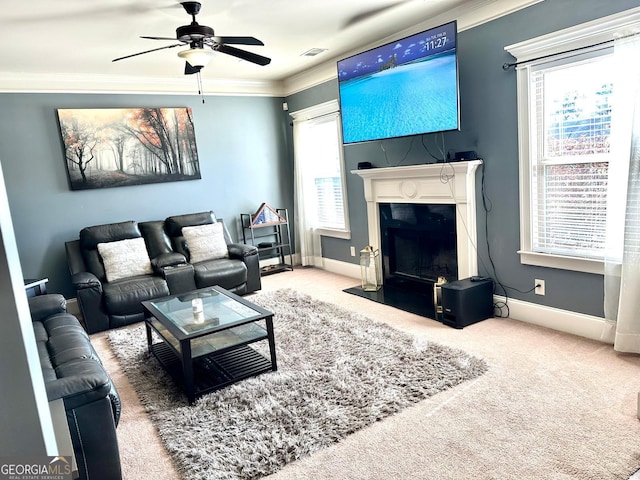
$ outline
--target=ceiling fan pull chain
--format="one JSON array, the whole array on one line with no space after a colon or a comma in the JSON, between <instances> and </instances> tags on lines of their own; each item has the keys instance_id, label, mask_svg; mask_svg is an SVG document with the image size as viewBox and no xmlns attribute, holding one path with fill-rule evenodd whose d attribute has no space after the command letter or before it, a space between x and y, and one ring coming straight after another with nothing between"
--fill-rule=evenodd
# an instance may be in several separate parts
<instances>
[{"instance_id":1,"label":"ceiling fan pull chain","mask_svg":"<svg viewBox=\"0 0 640 480\"><path fill-rule=\"evenodd\" d=\"M198 92L201 96L203 105L205 103L203 87L200 70L197 73Z\"/></svg>"}]
</instances>

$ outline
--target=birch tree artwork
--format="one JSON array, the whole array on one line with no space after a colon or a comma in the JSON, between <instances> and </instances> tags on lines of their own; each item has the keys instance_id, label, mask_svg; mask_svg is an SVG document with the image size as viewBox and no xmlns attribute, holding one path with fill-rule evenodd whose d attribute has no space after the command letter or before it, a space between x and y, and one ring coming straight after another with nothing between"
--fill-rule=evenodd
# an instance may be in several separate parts
<instances>
[{"instance_id":1,"label":"birch tree artwork","mask_svg":"<svg viewBox=\"0 0 640 480\"><path fill-rule=\"evenodd\" d=\"M67 171L71 189L77 190L201 179L191 108L179 108L75 109L57 109Z\"/></svg>"}]
</instances>

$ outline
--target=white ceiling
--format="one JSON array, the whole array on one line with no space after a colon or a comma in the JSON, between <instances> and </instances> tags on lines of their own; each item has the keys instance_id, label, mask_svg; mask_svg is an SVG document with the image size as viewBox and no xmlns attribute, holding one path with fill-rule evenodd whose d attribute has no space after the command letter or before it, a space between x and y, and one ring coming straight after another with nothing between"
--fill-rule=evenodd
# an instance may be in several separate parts
<instances>
[{"instance_id":1,"label":"white ceiling","mask_svg":"<svg viewBox=\"0 0 640 480\"><path fill-rule=\"evenodd\" d=\"M194 91L196 76L183 76L184 61L176 56L181 47L158 51L112 63L114 58L176 43L171 41L140 39L140 35L174 37L176 27L189 24L191 19L179 3L168 0L3 0L0 24L0 90L122 90ZM541 0L201 0L202 8L197 20L199 24L212 27L220 36L253 36L264 42L264 47L239 47L272 58L271 64L262 67L220 53L201 71L205 89L219 90L224 85L234 85L241 91L283 92L296 87L286 85L291 79L324 66L324 76L335 74L335 60L391 40L406 31L411 33L466 15L483 11L479 17L491 18ZM313 47L328 50L314 58L300 55Z\"/></svg>"}]
</instances>

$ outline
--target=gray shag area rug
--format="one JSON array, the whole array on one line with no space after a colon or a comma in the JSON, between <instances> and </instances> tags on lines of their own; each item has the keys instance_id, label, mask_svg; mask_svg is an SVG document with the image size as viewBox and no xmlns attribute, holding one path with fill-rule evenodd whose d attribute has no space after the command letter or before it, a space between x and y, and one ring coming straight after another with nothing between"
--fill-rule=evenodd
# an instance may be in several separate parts
<instances>
[{"instance_id":1,"label":"gray shag area rug","mask_svg":"<svg viewBox=\"0 0 640 480\"><path fill-rule=\"evenodd\" d=\"M110 343L123 369L148 412L172 458L185 479L256 479L274 473L287 464L328 446L369 425L437 393L479 376L487 370L486 362L453 348L415 339L411 336L335 305L319 301L290 289L250 296L249 300L273 312L278 371L263 374L201 397L192 406L155 359L147 353L144 326L109 332ZM267 354L267 342L257 342L253 348Z\"/></svg>"}]
</instances>

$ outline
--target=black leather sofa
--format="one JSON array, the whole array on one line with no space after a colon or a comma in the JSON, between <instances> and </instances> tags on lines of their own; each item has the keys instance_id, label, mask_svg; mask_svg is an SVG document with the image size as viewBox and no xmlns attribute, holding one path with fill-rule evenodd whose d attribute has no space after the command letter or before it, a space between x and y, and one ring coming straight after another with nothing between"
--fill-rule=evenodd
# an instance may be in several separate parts
<instances>
[{"instance_id":1,"label":"black leather sofa","mask_svg":"<svg viewBox=\"0 0 640 480\"><path fill-rule=\"evenodd\" d=\"M69 430L80 479L103 480L117 480L121 478L121 469L116 429L119 420L121 408L119 395L91 343L87 334L76 317L66 312L66 300L60 294L48 294L28 298L32 322L47 394L49 401L63 400Z\"/></svg>"},{"instance_id":2,"label":"black leather sofa","mask_svg":"<svg viewBox=\"0 0 640 480\"><path fill-rule=\"evenodd\" d=\"M189 246L183 235L183 228L224 223L210 211L169 217L164 220L140 222L131 221L86 227L80 230L79 239L65 242L67 259L79 307L88 333L93 333L141 321L144 317L141 302L173 294L178 294L209 286L218 285L234 293L242 295L259 290L261 286L258 251L256 247L232 242L227 230L223 228L227 252L224 258L192 262ZM151 267L147 272L110 281L107 276L99 244L140 239L144 240Z\"/></svg>"}]
</instances>

